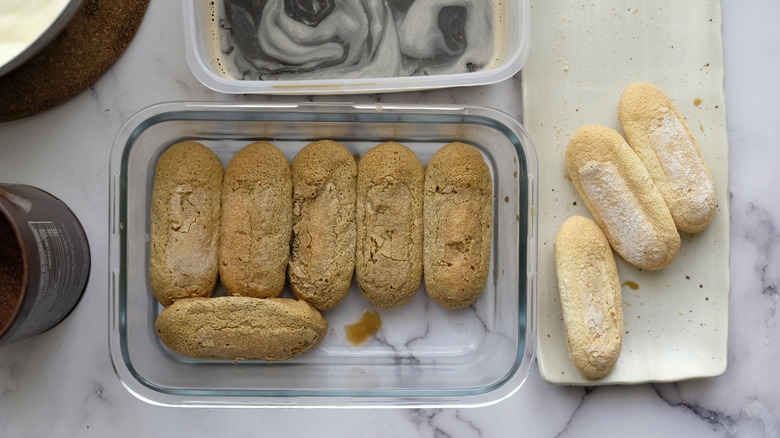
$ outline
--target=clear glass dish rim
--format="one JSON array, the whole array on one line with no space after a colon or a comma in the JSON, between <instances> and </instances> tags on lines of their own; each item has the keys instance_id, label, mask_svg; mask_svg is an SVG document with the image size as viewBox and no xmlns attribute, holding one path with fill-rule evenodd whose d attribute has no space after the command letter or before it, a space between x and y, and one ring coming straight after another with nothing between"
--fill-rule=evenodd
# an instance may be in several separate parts
<instances>
[{"instance_id":1,"label":"clear glass dish rim","mask_svg":"<svg viewBox=\"0 0 780 438\"><path fill-rule=\"evenodd\" d=\"M269 408L278 407L319 408L377 408L476 407L494 404L514 394L527 379L535 357L536 342L537 246L537 216L535 212L538 196L537 178L538 168L536 153L532 140L523 126L509 115L496 109L478 105L428 105L366 104L311 102L291 104L262 103L167 102L150 105L131 116L117 134L110 157L109 272L109 347L113 368L122 385L137 398L154 405L177 407L198 407L217 408L222 407ZM119 219L121 212L120 187L121 171L128 144L141 132L148 121L172 113L223 113L252 111L267 112L282 111L286 112L364 114L383 112L408 115L413 114L481 117L502 125L517 138L520 148L515 144L518 155L524 157L527 171L527 202L530 213L526 219L526 253L519 256L526 260L526 269L521 278L525 277L526 303L525 322L525 333L519 335L524 341L524 351L518 351L515 363L507 376L493 385L467 390L437 390L345 391L249 390L245 391L213 390L173 392L161 392L148 385L128 367L121 327L125 322L121 313L120 295L122 246Z\"/></svg>"}]
</instances>

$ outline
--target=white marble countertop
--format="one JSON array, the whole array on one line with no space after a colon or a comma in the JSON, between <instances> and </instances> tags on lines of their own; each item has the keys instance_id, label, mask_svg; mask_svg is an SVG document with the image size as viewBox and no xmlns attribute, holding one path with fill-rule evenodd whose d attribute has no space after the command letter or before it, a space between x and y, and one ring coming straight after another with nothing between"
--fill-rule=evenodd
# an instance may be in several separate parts
<instances>
[{"instance_id":1,"label":"white marble countertop","mask_svg":"<svg viewBox=\"0 0 780 438\"><path fill-rule=\"evenodd\" d=\"M730 153L731 247L730 262L732 279L728 369L722 377L671 383L587 388L554 386L543 382L535 365L523 387L509 398L489 407L456 409L316 410L179 409L153 406L135 398L118 382L108 352L108 249L109 157L113 140L122 124L135 112L159 101L302 101L306 97L224 96L206 89L193 77L184 60L181 2L153 0L136 37L120 61L92 87L63 105L36 116L0 125L0 181L34 185L62 198L81 220L91 243L93 267L85 295L73 314L54 329L33 338L0 348L0 438L35 436L283 436L472 437L525 436L543 437L594 436L647 436L780 437L780 357L778 295L780 284L780 204L776 195L780 177L775 145L780 129L780 34L775 27L780 18L780 2L768 1L723 1L723 23ZM492 106L520 119L519 76L492 86L397 94L314 98L318 101L465 103Z\"/></svg>"}]
</instances>

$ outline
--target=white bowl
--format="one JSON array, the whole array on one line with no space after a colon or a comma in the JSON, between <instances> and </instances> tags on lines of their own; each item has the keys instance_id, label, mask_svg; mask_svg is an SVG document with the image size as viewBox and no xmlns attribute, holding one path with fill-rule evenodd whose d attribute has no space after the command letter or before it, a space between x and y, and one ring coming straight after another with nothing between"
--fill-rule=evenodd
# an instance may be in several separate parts
<instances>
[{"instance_id":1,"label":"white bowl","mask_svg":"<svg viewBox=\"0 0 780 438\"><path fill-rule=\"evenodd\" d=\"M0 77L21 65L49 44L67 25L81 6L83 0L5 0L0 11Z\"/></svg>"}]
</instances>

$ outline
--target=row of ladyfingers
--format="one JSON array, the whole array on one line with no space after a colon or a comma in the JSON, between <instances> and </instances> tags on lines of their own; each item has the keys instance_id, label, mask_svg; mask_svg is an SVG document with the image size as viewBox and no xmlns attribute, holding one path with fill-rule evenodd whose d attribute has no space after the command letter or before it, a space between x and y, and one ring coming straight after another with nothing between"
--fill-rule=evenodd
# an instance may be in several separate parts
<instances>
[{"instance_id":1,"label":"row of ladyfingers","mask_svg":"<svg viewBox=\"0 0 780 438\"><path fill-rule=\"evenodd\" d=\"M328 325L316 310L333 309L348 293L354 273L361 292L372 305L388 308L403 305L417 292L424 276L428 296L445 308L464 308L475 301L485 286L490 262L492 203L490 172L478 150L463 143L448 144L435 153L425 169L410 148L390 141L370 149L357 164L352 154L338 142L322 139L301 149L289 165L282 151L266 141L247 145L232 158L223 174L220 159L208 148L194 141L173 145L158 160L153 187L150 232L150 276L153 294L165 308L157 321L158 332L166 345L186 355L201 357L285 359L309 350L323 337ZM304 348L272 353L256 345L271 345L257 336L235 335L235 314L245 319L243 326L266 326L267 316L284 311L296 318L276 318L277 332L300 332ZM207 338L210 345L233 345L207 353L192 336L206 325L212 330L227 318L229 327ZM210 297L219 278L230 296L204 300L191 297ZM304 302L279 298L286 281L297 298ZM253 318L232 311L241 296L242 304ZM274 298L259 305L257 298Z\"/></svg>"},{"instance_id":2,"label":"row of ladyfingers","mask_svg":"<svg viewBox=\"0 0 780 438\"><path fill-rule=\"evenodd\" d=\"M433 155L426 171L412 150L396 142L383 143L369 150L357 165L353 155L340 143L322 139L303 148L288 167L286 156L269 142L257 142L243 148L232 158L223 176L221 162L210 149L194 141L174 145L158 160L152 196L150 248L150 276L154 295L165 306L180 298L210 295L219 277L230 295L267 298L280 295L287 279L294 294L320 310L332 309L345 297L355 273L359 288L371 303L380 307L396 307L408 301L420 287L424 265L427 291L436 302L449 309L471 305L485 285L490 257L492 213L491 176L482 156L474 147L461 143L448 144Z\"/></svg>"}]
</instances>

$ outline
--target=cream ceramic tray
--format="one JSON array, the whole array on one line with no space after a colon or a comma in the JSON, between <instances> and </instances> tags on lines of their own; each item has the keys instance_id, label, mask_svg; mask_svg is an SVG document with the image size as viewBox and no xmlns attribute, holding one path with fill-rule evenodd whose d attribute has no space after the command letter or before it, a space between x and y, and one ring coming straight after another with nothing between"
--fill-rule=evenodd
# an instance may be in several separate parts
<instances>
[{"instance_id":1,"label":"cream ceramic tray","mask_svg":"<svg viewBox=\"0 0 780 438\"><path fill-rule=\"evenodd\" d=\"M726 370L730 284L729 265L728 152L724 96L720 1L645 2L633 1L576 2L565 0L532 2L532 52L522 72L524 123L537 147L539 160L539 251L537 360L543 380L555 384L592 385L671 381L720 375ZM622 289L625 326L623 351L612 373L600 380L585 380L569 361L554 267L553 249L555 236L561 224L572 214L590 216L565 172L564 151L571 134L582 124L602 124L621 131L617 118L617 102L626 84L638 81L655 83L672 97L697 137L715 179L719 207L710 228L697 235L683 234L681 251L671 266L656 272L637 270L616 256Z\"/></svg>"}]
</instances>

